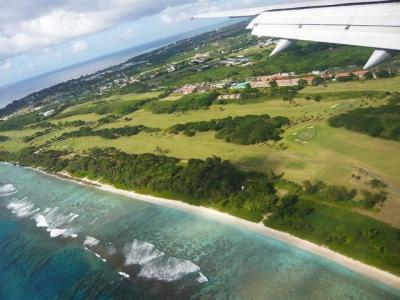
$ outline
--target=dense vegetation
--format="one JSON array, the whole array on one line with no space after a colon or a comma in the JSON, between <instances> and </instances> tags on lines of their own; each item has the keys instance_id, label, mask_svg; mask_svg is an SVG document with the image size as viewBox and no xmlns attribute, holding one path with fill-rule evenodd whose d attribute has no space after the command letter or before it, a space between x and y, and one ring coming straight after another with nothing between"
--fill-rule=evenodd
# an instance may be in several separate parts
<instances>
[{"instance_id":1,"label":"dense vegetation","mask_svg":"<svg viewBox=\"0 0 400 300\"><path fill-rule=\"evenodd\" d=\"M192 136L196 134L196 132L217 131L216 138L223 139L228 142L246 145L254 144L264 142L268 140L279 140L282 132L282 127L289 124L289 119L282 117L276 117L272 118L267 115L250 115L246 116L233 118L229 117L222 119L214 119L210 121L196 122L192 122L184 124L176 124L167 130L171 133L177 134L181 132L188 136Z\"/></svg>"},{"instance_id":2,"label":"dense vegetation","mask_svg":"<svg viewBox=\"0 0 400 300\"><path fill-rule=\"evenodd\" d=\"M0 153L0 161L17 161L22 165L40 167L53 172L65 170L79 177L88 177L94 179L101 179L106 182L125 189L135 189L153 193L159 193L172 196L194 204L212 205L220 202L222 207L246 208L249 218L256 221L260 221L264 212L271 207L276 200L274 184L271 177L261 173L241 171L229 162L215 157L204 160L193 159L183 162L176 158L149 154L128 154L112 148L106 149L93 149L86 155L77 155L72 158L66 159L68 152L44 150L38 152L33 148L27 148L18 153Z\"/></svg>"},{"instance_id":3,"label":"dense vegetation","mask_svg":"<svg viewBox=\"0 0 400 300\"><path fill-rule=\"evenodd\" d=\"M289 232L312 241L326 245L335 250L400 275L400 231L388 225L336 205L327 204L319 195L324 198L329 194L336 195L330 201L342 201L354 197L354 192L338 187L330 187L320 182L311 183L303 188L287 181L276 175L242 171L228 162L215 157L204 160L193 159L182 161L176 158L149 154L128 154L112 148L106 149L95 148L85 155L71 155L66 151L54 151L46 150L38 151L34 148L27 148L18 153L0 152L0 161L18 162L24 166L41 167L48 171L56 172L67 171L75 176L99 180L124 189L133 189L143 192L175 198L196 205L210 206L258 222L266 215L265 224L272 227ZM275 187L282 184L288 188L289 193L279 199L276 195Z\"/></svg>"},{"instance_id":4,"label":"dense vegetation","mask_svg":"<svg viewBox=\"0 0 400 300\"><path fill-rule=\"evenodd\" d=\"M0 121L0 131L20 130L21 129L25 126L38 122L39 122L45 119L45 117L35 112L31 113L29 113L15 116L4 121Z\"/></svg>"},{"instance_id":5,"label":"dense vegetation","mask_svg":"<svg viewBox=\"0 0 400 300\"><path fill-rule=\"evenodd\" d=\"M353 189L350 190L345 187L341 186L331 185L327 185L323 182L319 180L315 182L311 182L307 180L303 182L304 190L305 194L310 195L318 195L322 199L329 201L349 201L354 199L357 194L357 190Z\"/></svg>"},{"instance_id":6,"label":"dense vegetation","mask_svg":"<svg viewBox=\"0 0 400 300\"><path fill-rule=\"evenodd\" d=\"M182 112L186 111L203 109L207 108L212 105L217 98L219 93L211 92L213 93L194 94L186 95L178 100L174 101L160 101L152 103L148 106L152 113L159 114L169 114L177 112Z\"/></svg>"},{"instance_id":7,"label":"dense vegetation","mask_svg":"<svg viewBox=\"0 0 400 300\"><path fill-rule=\"evenodd\" d=\"M265 223L268 226L281 230L287 231L302 238L316 242L316 243L325 245L336 251L357 259L374 265L380 268L391 271L396 274L400 274L400 230L383 223L345 209L324 204L320 202L308 200L307 198L289 194L280 200L281 204L276 206L274 211Z\"/></svg>"},{"instance_id":8,"label":"dense vegetation","mask_svg":"<svg viewBox=\"0 0 400 300\"><path fill-rule=\"evenodd\" d=\"M189 70L183 70L180 72L175 72L171 78L163 78L163 82L170 84L182 84L194 82L198 82L215 81L230 78L237 80L241 80L253 76L259 76L284 72L295 72L298 74L305 74L317 70L324 70L340 66L359 66L363 65L370 55L370 51L366 48L317 43L299 42L278 56L269 57L272 49L267 49L259 53L252 55L251 58L256 64L248 67L236 66L231 66L212 68L199 72L194 73Z\"/></svg>"},{"instance_id":9,"label":"dense vegetation","mask_svg":"<svg viewBox=\"0 0 400 300\"><path fill-rule=\"evenodd\" d=\"M131 136L139 134L141 132L153 132L159 129L150 128L142 125L136 126L128 126L117 128L108 128L95 130L90 127L81 127L79 130L65 133L58 139L63 141L64 139L80 137L91 136L99 136L106 139L116 139L123 136Z\"/></svg>"},{"instance_id":10,"label":"dense vegetation","mask_svg":"<svg viewBox=\"0 0 400 300\"><path fill-rule=\"evenodd\" d=\"M94 105L86 107L82 107L64 112L58 115L57 118L60 119L77 115L94 113L100 115L112 114L121 115L132 113L140 109L145 105L155 99L142 99L144 100L120 101L111 102L105 101L99 101Z\"/></svg>"},{"instance_id":11,"label":"dense vegetation","mask_svg":"<svg viewBox=\"0 0 400 300\"><path fill-rule=\"evenodd\" d=\"M41 131L39 131L31 135L32 136L27 136L23 138L23 140L26 144L27 143L37 138L45 135L51 132L51 130L49 127L48 129Z\"/></svg>"},{"instance_id":12,"label":"dense vegetation","mask_svg":"<svg viewBox=\"0 0 400 300\"><path fill-rule=\"evenodd\" d=\"M139 82L135 82L127 85L123 87L119 90L119 94L124 95L124 94L135 93L142 93L146 92L150 90L150 88L147 84Z\"/></svg>"},{"instance_id":13,"label":"dense vegetation","mask_svg":"<svg viewBox=\"0 0 400 300\"><path fill-rule=\"evenodd\" d=\"M367 134L371 136L400 141L400 96L398 95L392 97L389 104L378 107L361 108L338 115L334 116L329 119L329 124L334 127L344 127L347 129Z\"/></svg>"}]
</instances>

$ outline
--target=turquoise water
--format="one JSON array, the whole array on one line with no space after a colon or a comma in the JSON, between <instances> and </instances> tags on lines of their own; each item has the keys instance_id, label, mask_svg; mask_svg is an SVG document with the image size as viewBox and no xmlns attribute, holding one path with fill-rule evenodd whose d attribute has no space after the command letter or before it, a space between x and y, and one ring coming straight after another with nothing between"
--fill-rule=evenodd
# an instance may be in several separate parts
<instances>
[{"instance_id":1,"label":"turquoise water","mask_svg":"<svg viewBox=\"0 0 400 300\"><path fill-rule=\"evenodd\" d=\"M172 209L148 204L65 181L30 170L0 163L0 299L210 299L400 299L400 292L317 256L242 228Z\"/></svg>"}]
</instances>

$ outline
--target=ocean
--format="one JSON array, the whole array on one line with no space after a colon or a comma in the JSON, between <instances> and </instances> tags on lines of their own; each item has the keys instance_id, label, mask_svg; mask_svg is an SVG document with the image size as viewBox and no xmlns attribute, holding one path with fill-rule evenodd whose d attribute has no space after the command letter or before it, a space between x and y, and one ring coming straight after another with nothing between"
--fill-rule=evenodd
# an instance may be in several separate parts
<instances>
[{"instance_id":1,"label":"ocean","mask_svg":"<svg viewBox=\"0 0 400 300\"><path fill-rule=\"evenodd\" d=\"M400 299L400 291L375 281L326 259L236 225L222 223L217 220L170 208L153 205L46 175L33 170L0 163L0 300L55 299L336 299Z\"/></svg>"}]
</instances>

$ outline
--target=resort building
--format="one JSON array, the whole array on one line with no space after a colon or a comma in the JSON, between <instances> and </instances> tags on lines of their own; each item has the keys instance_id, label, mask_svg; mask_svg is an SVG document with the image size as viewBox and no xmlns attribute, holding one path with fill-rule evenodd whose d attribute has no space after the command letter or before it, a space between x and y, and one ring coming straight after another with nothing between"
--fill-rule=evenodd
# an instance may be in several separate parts
<instances>
[{"instance_id":1,"label":"resort building","mask_svg":"<svg viewBox=\"0 0 400 300\"><path fill-rule=\"evenodd\" d=\"M218 100L237 100L241 98L241 94L225 94L227 95L222 95L218 96Z\"/></svg>"}]
</instances>

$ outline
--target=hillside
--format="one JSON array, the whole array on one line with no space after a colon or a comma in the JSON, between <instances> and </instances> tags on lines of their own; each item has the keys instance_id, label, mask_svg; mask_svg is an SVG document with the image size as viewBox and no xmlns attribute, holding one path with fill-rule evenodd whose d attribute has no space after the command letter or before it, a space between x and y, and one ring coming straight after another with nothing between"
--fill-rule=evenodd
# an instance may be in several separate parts
<instances>
[{"instance_id":1,"label":"hillside","mask_svg":"<svg viewBox=\"0 0 400 300\"><path fill-rule=\"evenodd\" d=\"M397 273L400 267L391 261L396 260L397 239L392 246L388 241L399 234L400 188L399 140L386 138L385 134L372 136L354 127L332 126L334 118L361 119L359 111L381 112L380 118L390 132L397 128L387 110L388 103L398 109L398 103L392 103L400 91L396 63L381 66L390 75L374 79L353 76L368 56L369 50L344 46L300 43L281 56L268 58L274 41L252 38L237 25L164 48L154 53L130 60L127 65L146 59L144 64L114 67L107 75L101 73L82 79L92 89L83 93L77 81L44 91L2 110L1 114L8 117L0 123L0 151L3 160L16 161L54 171L66 170L77 176L89 176L128 189L137 189L142 192L169 196L198 205L205 205L280 229L328 246L338 251ZM128 181L120 172L129 172L122 167L126 161L141 177ZM340 81L338 73L346 73L345 83ZM280 72L267 83L262 79ZM297 83L290 86L284 84L294 79ZM368 249L354 254L351 249ZM266 86L254 87L260 83ZM372 73L380 74L378 69Z\"/></svg>"}]
</instances>

